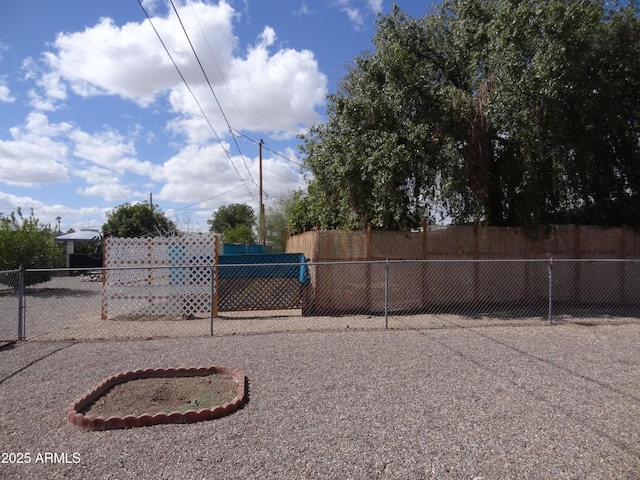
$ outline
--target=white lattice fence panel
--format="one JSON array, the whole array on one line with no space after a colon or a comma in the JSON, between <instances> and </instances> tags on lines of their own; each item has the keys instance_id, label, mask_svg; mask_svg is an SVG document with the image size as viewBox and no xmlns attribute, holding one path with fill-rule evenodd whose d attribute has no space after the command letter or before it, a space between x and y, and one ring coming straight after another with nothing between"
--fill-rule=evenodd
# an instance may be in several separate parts
<instances>
[{"instance_id":1,"label":"white lattice fence panel","mask_svg":"<svg viewBox=\"0 0 640 480\"><path fill-rule=\"evenodd\" d=\"M186 316L190 317L199 313L210 311L213 299L212 276L212 269L217 257L217 237L210 235L187 235L189 236L145 238L108 238L105 242L105 262L106 272L103 293L103 318L159 319L165 317Z\"/></svg>"}]
</instances>

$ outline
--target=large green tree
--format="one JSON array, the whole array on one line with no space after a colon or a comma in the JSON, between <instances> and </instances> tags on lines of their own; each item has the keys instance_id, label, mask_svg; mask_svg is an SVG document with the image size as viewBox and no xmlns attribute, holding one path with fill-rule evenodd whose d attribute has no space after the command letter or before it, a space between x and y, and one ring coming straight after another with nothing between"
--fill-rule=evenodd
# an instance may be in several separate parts
<instances>
[{"instance_id":1,"label":"large green tree","mask_svg":"<svg viewBox=\"0 0 640 480\"><path fill-rule=\"evenodd\" d=\"M210 227L210 231L219 234L224 242L234 243L253 244L255 241L255 235L253 229L256 223L255 214L253 208L245 204L233 204L220 207L207 222Z\"/></svg>"},{"instance_id":2,"label":"large green tree","mask_svg":"<svg viewBox=\"0 0 640 480\"><path fill-rule=\"evenodd\" d=\"M600 1L445 0L434 12L413 20L396 7L378 22L373 51L361 54L342 81L339 92L329 96L327 121L302 136L301 150L311 174L307 193L298 210L306 215L305 225L319 222L323 228L364 228L368 222L381 229L409 229L442 215L460 223L479 220L492 225L524 226L565 222L640 225L640 61L640 21L635 6L608 8Z\"/></svg>"},{"instance_id":3,"label":"large green tree","mask_svg":"<svg viewBox=\"0 0 640 480\"><path fill-rule=\"evenodd\" d=\"M60 247L54 243L55 231L47 224L41 224L32 211L29 217L25 217L20 209L7 216L0 214L0 271L17 269L21 267L46 269L64 266L64 256ZM25 278L25 283L28 285L48 280L52 275L47 272L29 273ZM0 274L0 282L5 283L13 282L10 277Z\"/></svg>"},{"instance_id":4,"label":"large green tree","mask_svg":"<svg viewBox=\"0 0 640 480\"><path fill-rule=\"evenodd\" d=\"M107 214L107 220L102 229L104 233L119 238L152 236L150 237L174 235L178 233L176 224L166 216L162 210L156 205L151 206L147 201L142 203L134 204L125 203L119 206Z\"/></svg>"},{"instance_id":5,"label":"large green tree","mask_svg":"<svg viewBox=\"0 0 640 480\"><path fill-rule=\"evenodd\" d=\"M301 198L301 192L297 191L293 191L277 196L265 209L265 235L266 243L272 246L274 253L284 252L286 248L286 236L287 230L292 231L290 218L294 218L295 209Z\"/></svg>"}]
</instances>

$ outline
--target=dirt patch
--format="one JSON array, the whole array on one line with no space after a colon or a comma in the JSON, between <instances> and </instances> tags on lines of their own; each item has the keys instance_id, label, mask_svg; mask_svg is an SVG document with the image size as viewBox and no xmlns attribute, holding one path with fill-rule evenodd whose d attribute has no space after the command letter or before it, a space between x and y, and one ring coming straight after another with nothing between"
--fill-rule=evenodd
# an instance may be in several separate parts
<instances>
[{"instance_id":1,"label":"dirt patch","mask_svg":"<svg viewBox=\"0 0 640 480\"><path fill-rule=\"evenodd\" d=\"M133 380L116 385L85 408L81 413L94 417L100 416L104 417L149 414L177 412L220 406L232 401L237 395L238 382L230 376L222 374L214 374L205 376L165 377L148 378Z\"/></svg>"}]
</instances>

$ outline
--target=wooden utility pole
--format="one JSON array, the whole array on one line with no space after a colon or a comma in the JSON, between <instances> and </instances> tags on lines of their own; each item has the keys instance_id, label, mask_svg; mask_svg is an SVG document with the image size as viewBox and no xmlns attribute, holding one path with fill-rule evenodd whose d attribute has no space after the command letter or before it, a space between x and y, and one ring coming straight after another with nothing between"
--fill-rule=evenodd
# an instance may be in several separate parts
<instances>
[{"instance_id":1,"label":"wooden utility pole","mask_svg":"<svg viewBox=\"0 0 640 480\"><path fill-rule=\"evenodd\" d=\"M264 245L266 244L265 233L265 214L263 200L263 181L262 158L262 150L263 140L261 139L259 143L259 165L260 169L259 176L259 194L260 200L259 223L259 239L261 244Z\"/></svg>"}]
</instances>

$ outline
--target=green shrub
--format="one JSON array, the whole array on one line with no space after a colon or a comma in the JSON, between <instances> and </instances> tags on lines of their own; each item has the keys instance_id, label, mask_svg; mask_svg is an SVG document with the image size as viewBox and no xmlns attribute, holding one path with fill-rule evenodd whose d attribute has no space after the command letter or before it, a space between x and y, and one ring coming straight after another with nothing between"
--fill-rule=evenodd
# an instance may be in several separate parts
<instances>
[{"instance_id":1,"label":"green shrub","mask_svg":"<svg viewBox=\"0 0 640 480\"><path fill-rule=\"evenodd\" d=\"M21 265L26 268L56 268L64 265L64 255L61 248L54 241L55 233L48 224L41 224L32 211L29 217L24 217L20 209L14 212L7 216L0 214L0 271L20 269ZM25 284L30 285L46 281L51 278L51 273L43 272L36 275L26 275ZM14 283L13 276L2 275L0 279L1 283L8 284L9 280Z\"/></svg>"}]
</instances>

